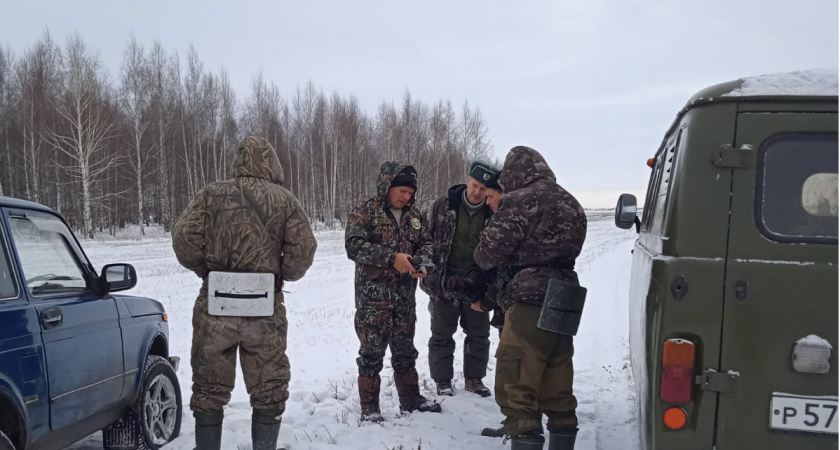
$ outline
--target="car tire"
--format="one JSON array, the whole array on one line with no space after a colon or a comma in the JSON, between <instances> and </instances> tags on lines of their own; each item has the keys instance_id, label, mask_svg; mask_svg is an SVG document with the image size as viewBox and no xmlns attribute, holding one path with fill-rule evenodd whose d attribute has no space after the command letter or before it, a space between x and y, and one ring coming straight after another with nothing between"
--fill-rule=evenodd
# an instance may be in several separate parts
<instances>
[{"instance_id":1,"label":"car tire","mask_svg":"<svg viewBox=\"0 0 840 450\"><path fill-rule=\"evenodd\" d=\"M176 373L167 359L155 355L151 355L147 358L144 370L142 386L139 394L138 403L136 408L140 435L140 449L157 450L177 437L180 432L183 411L181 393Z\"/></svg>"},{"instance_id":2,"label":"car tire","mask_svg":"<svg viewBox=\"0 0 840 450\"><path fill-rule=\"evenodd\" d=\"M15 450L14 446L7 436L1 431L0 432L0 450Z\"/></svg>"}]
</instances>

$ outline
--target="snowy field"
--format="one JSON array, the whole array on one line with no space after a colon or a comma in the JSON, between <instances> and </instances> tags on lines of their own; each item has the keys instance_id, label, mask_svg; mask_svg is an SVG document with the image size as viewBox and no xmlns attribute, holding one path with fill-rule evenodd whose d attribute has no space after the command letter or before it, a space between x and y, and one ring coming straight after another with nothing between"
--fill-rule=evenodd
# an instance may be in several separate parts
<instances>
[{"instance_id":1,"label":"snowy field","mask_svg":"<svg viewBox=\"0 0 840 450\"><path fill-rule=\"evenodd\" d=\"M386 421L381 425L360 424L356 361L358 343L353 327L353 263L345 257L342 232L322 232L318 234L319 247L312 267L302 281L286 284L286 303L289 323L288 352L292 368L291 392L277 445L293 450L331 449L504 449L502 440L479 436L482 427L498 425L502 417L493 397L483 398L463 391L463 378L456 375L454 397L436 398L429 375L427 342L431 334L427 295L417 290L417 331L415 342L420 354L417 363L422 393L442 402L443 414L415 413L401 417L390 365L390 355L386 355L380 404ZM577 450L632 450L638 448L638 428L628 349L628 312L627 301L632 244L636 233L615 228L612 212L591 212L587 240L577 266L582 284L590 289L582 323L575 341L575 390L579 403L580 430ZM138 286L127 293L154 298L165 304L170 324L171 353L183 359L178 373L185 407L180 437L165 448L173 450L192 450L194 421L188 408L191 380L190 362L191 312L201 281L177 263L167 236L152 228L144 240L99 238L82 244L96 268L115 261L133 264L138 271ZM222 449L250 450L250 405L240 371L232 399L226 409ZM493 389L495 361L492 356L498 343L498 333L491 331L491 358L485 383ZM100 432L69 448L73 450L102 449ZM463 333L456 334L455 373L460 373L463 356Z\"/></svg>"}]
</instances>

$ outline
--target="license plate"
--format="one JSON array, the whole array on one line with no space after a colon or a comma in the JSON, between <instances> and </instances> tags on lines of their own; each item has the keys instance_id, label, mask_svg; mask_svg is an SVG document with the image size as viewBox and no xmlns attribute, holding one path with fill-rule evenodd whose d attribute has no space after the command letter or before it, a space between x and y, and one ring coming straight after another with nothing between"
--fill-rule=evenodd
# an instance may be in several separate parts
<instances>
[{"instance_id":1,"label":"license plate","mask_svg":"<svg viewBox=\"0 0 840 450\"><path fill-rule=\"evenodd\" d=\"M805 396L781 393L773 393L770 408L770 428L777 430L802 431L816 433L838 434L838 420L837 416L838 400L836 396Z\"/></svg>"}]
</instances>

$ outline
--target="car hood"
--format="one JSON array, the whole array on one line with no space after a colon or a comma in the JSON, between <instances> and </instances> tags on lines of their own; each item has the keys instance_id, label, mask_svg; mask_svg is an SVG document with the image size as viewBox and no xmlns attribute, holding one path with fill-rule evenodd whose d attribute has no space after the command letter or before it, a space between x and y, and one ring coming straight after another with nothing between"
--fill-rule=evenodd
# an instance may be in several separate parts
<instances>
[{"instance_id":1,"label":"car hood","mask_svg":"<svg viewBox=\"0 0 840 450\"><path fill-rule=\"evenodd\" d=\"M159 315L165 313L165 309L161 303L152 299L142 297L128 296L115 296L115 297L124 299L126 305L132 317L137 317L153 315Z\"/></svg>"}]
</instances>

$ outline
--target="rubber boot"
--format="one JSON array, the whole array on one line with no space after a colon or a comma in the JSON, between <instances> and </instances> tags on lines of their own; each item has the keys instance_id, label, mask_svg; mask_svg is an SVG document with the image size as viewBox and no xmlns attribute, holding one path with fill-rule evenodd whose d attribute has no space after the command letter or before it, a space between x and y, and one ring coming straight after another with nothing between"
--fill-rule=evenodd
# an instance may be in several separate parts
<instances>
[{"instance_id":1,"label":"rubber boot","mask_svg":"<svg viewBox=\"0 0 840 450\"><path fill-rule=\"evenodd\" d=\"M549 443L548 450L574 450L575 443L578 430L577 428L570 428L568 429L563 429L549 430Z\"/></svg>"},{"instance_id":2,"label":"rubber boot","mask_svg":"<svg viewBox=\"0 0 840 450\"><path fill-rule=\"evenodd\" d=\"M202 411L194 412L194 416L196 421L195 426L195 450L221 450L222 425L224 415L221 409L216 411Z\"/></svg>"},{"instance_id":3,"label":"rubber boot","mask_svg":"<svg viewBox=\"0 0 840 450\"><path fill-rule=\"evenodd\" d=\"M520 434L511 438L511 450L541 450L544 448L545 438L538 430L534 430Z\"/></svg>"},{"instance_id":4,"label":"rubber boot","mask_svg":"<svg viewBox=\"0 0 840 450\"><path fill-rule=\"evenodd\" d=\"M278 436L281 425L282 410L266 409L255 409L252 413L252 424L251 428L252 442L252 450L276 450Z\"/></svg>"}]
</instances>

